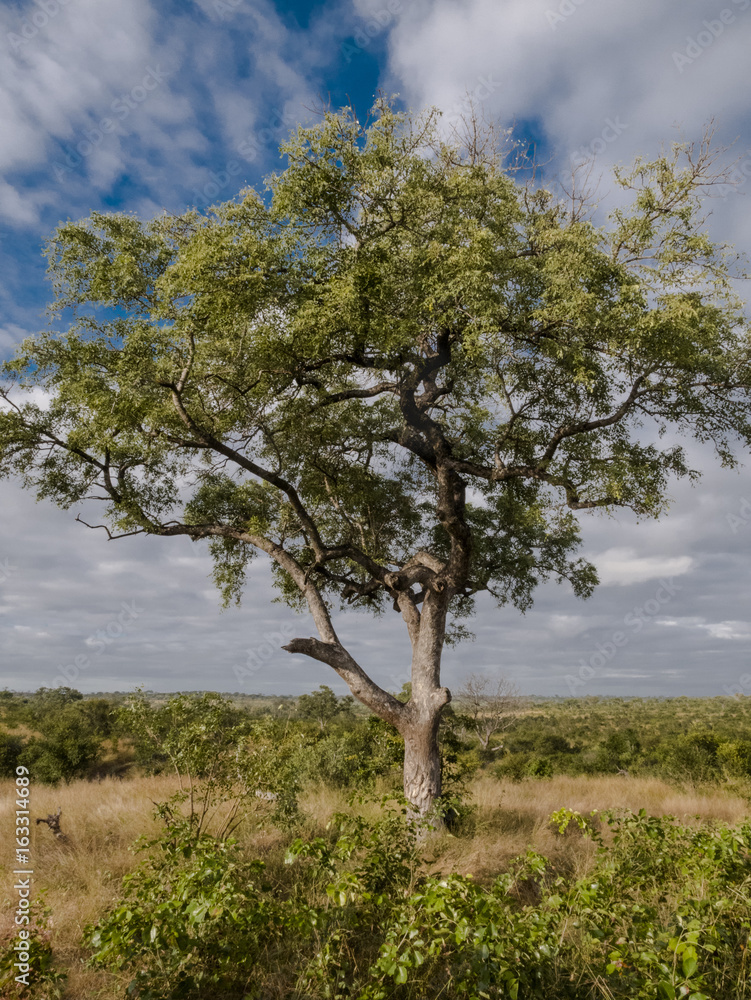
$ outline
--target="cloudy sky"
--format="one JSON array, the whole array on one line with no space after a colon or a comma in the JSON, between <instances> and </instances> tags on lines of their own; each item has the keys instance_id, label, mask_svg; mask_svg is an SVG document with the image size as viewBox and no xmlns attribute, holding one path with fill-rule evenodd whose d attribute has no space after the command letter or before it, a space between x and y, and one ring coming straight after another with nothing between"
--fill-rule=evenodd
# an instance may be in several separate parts
<instances>
[{"instance_id":1,"label":"cloudy sky","mask_svg":"<svg viewBox=\"0 0 751 1000\"><path fill-rule=\"evenodd\" d=\"M59 221L101 210L129 210L145 217L229 197L279 166L277 145L295 122L308 120L326 103L367 110L377 90L398 95L404 107L440 106L449 117L460 112L467 96L534 143L546 177L565 176L576 158L593 156L603 207L611 196L609 168L679 138L699 139L712 118L728 164L739 161L729 184L710 204L712 234L751 251L751 125L747 66L751 40L751 0L335 0L321 4L257 0L8 0L0 9L0 356L8 358L21 338L45 326L46 284L40 246ZM328 668L278 650L285 637L311 634L312 624L271 601L268 571L258 561L242 608L221 613L205 551L183 539L128 539L113 543L7 482L0 486L0 684L24 691L67 681L82 691L204 689L295 694L323 683L344 689ZM445 678L451 687L470 671L503 672L527 692L541 694L714 695L751 689L749 598L751 590L751 486L748 469L721 471L710 453L695 447L689 453L706 474L697 489L677 484L670 513L662 522L636 525L632 517L583 516L585 551L599 567L602 584L591 601L577 601L566 586L545 586L527 616L481 603L473 628L478 639L446 653ZM400 620L350 614L339 621L340 633L360 662L386 687L397 690L408 677L408 651Z\"/></svg>"}]
</instances>

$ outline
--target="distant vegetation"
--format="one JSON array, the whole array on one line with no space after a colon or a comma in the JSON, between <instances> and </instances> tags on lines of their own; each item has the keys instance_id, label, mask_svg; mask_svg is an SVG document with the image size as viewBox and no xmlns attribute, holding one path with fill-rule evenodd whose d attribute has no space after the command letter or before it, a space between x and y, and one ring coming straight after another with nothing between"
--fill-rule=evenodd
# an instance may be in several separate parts
<instances>
[{"instance_id":1,"label":"distant vegetation","mask_svg":"<svg viewBox=\"0 0 751 1000\"><path fill-rule=\"evenodd\" d=\"M19 765L30 769L32 817L61 809L62 839L32 824L35 875L30 948L33 988L15 994L11 919L0 919L0 997L160 1000L439 1000L751 1000L746 954L751 926L751 699L524 699L475 686L446 714L440 738L447 788L444 828L429 835L408 821L401 791L402 740L389 725L326 687L298 698L206 694L85 696L67 688L24 694L1 692L0 767L9 780ZM1 819L10 828L15 784L6 780ZM10 878L11 855L0 860Z\"/></svg>"},{"instance_id":2,"label":"distant vegetation","mask_svg":"<svg viewBox=\"0 0 751 1000\"><path fill-rule=\"evenodd\" d=\"M444 762L449 772L449 796L454 782L485 772L501 778L550 777L557 775L627 774L697 782L727 781L751 776L751 698L623 698L543 699L482 695L469 698L458 697L445 716L441 730ZM159 773L167 763L163 749L134 728L134 714L124 708L131 700L126 694L85 696L69 688L41 689L32 695L0 691L0 777L12 777L19 762L31 768L36 782L53 783L131 773ZM220 721L223 732L238 728L249 737L260 732L295 750L301 780L316 778L337 787L356 787L384 774L401 763L403 741L395 730L348 697L340 698L324 684L315 692L298 696L226 695ZM153 708L164 733L171 727L170 695L148 692L139 699ZM494 733L482 725L502 705Z\"/></svg>"}]
</instances>

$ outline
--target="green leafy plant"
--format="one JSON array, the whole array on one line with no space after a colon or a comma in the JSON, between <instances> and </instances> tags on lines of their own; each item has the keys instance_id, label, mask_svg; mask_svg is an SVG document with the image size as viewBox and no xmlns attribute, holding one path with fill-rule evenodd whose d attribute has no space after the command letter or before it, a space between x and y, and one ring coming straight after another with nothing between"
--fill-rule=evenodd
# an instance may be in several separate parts
<instances>
[{"instance_id":1,"label":"green leafy plant","mask_svg":"<svg viewBox=\"0 0 751 1000\"><path fill-rule=\"evenodd\" d=\"M172 1000L179 997L237 995L240 989L250 988L257 963L264 950L280 942L286 928L285 912L263 893L263 862L242 860L232 839L221 841L204 834L198 836L188 820L177 821L160 839L140 845L153 853L124 881L125 900L98 923L85 929L85 939L93 950L93 963L133 974L127 990L129 996L153 1000Z\"/></svg>"},{"instance_id":2,"label":"green leafy plant","mask_svg":"<svg viewBox=\"0 0 751 1000\"><path fill-rule=\"evenodd\" d=\"M0 996L7 997L19 996L49 1000L63 996L66 973L56 968L51 944L51 910L45 903L44 896L40 894L35 900L29 912L29 923L20 928L16 927L0 940ZM16 965L19 961L19 928L29 933L24 940L29 949L23 953L29 960L21 963L29 969L23 974ZM28 987L16 980L19 975L25 975Z\"/></svg>"},{"instance_id":3,"label":"green leafy plant","mask_svg":"<svg viewBox=\"0 0 751 1000\"><path fill-rule=\"evenodd\" d=\"M187 821L145 847L150 855L126 881L126 898L87 934L95 962L131 975L130 995L152 999L290 996L314 1000L430 1000L443 996L475 1000L646 1000L688 998L695 1000L750 1000L745 954L751 929L751 823L732 828L721 824L682 825L671 818L628 813L588 816L563 807L550 818L562 837L573 827L594 841L593 863L585 875L562 872L542 855L530 849L485 884L468 875L427 871L415 825L406 819L406 805L392 805L373 823L351 814L336 815L324 835L290 842L285 870L270 878L261 859L245 858L233 842L194 836Z\"/></svg>"}]
</instances>

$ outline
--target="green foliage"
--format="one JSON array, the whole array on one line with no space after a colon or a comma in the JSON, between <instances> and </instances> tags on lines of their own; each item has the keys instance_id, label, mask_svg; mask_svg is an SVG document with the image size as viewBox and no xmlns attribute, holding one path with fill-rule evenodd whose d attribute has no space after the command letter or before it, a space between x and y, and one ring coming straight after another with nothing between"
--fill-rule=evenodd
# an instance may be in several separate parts
<instances>
[{"instance_id":1,"label":"green foliage","mask_svg":"<svg viewBox=\"0 0 751 1000\"><path fill-rule=\"evenodd\" d=\"M281 948L284 933L293 931L294 921L287 925L285 909L264 895L263 862L243 860L232 840L219 841L204 835L196 837L192 824L186 821L175 825L159 840L142 846L153 851L124 882L125 900L96 925L86 928L85 937L94 951L93 962L124 972L135 972L126 993L144 1000L251 995L240 991L252 988L255 968L260 956L271 947Z\"/></svg>"},{"instance_id":2,"label":"green foliage","mask_svg":"<svg viewBox=\"0 0 751 1000\"><path fill-rule=\"evenodd\" d=\"M543 774L615 774L622 771L635 775L652 774L671 781L699 783L743 780L751 776L751 699L651 699L593 698L532 700L524 713L512 721L504 734L504 746L501 754L484 762L499 777L520 781L543 768Z\"/></svg>"},{"instance_id":3,"label":"green foliage","mask_svg":"<svg viewBox=\"0 0 751 1000\"><path fill-rule=\"evenodd\" d=\"M751 777L751 739L741 739L736 741L722 743L718 746L716 756L717 761L727 775L733 777Z\"/></svg>"},{"instance_id":4,"label":"green foliage","mask_svg":"<svg viewBox=\"0 0 751 1000\"><path fill-rule=\"evenodd\" d=\"M721 741L717 734L709 731L697 731L680 735L673 740L662 744L657 751L661 759L664 773L671 778L682 778L700 782L715 779L719 774L718 752Z\"/></svg>"},{"instance_id":5,"label":"green foliage","mask_svg":"<svg viewBox=\"0 0 751 1000\"><path fill-rule=\"evenodd\" d=\"M121 725L135 739L138 757L152 769L160 770L167 765L180 779L180 801L188 799L189 821L197 837L227 803L219 821L219 837L226 837L239 821L249 802L258 803L257 794L267 793L277 797L277 818L283 826L294 825L297 815L296 797L299 785L299 776L294 766L295 742L280 737L277 725L269 719L252 722L223 697L214 693L176 695L168 699L164 705L155 708L141 691L121 711Z\"/></svg>"},{"instance_id":6,"label":"green foliage","mask_svg":"<svg viewBox=\"0 0 751 1000\"><path fill-rule=\"evenodd\" d=\"M36 1000L52 1000L63 996L66 974L55 968L51 942L51 910L45 903L44 897L40 893L29 912L29 922L21 927L14 926L12 932L0 936L0 994L4 997L21 996ZM18 945L23 940L18 936L21 929L29 935L23 939L29 950L22 955L29 958L21 964L29 966L25 977L30 987L24 987L15 980L23 972L16 965L20 958Z\"/></svg>"},{"instance_id":7,"label":"green foliage","mask_svg":"<svg viewBox=\"0 0 751 1000\"><path fill-rule=\"evenodd\" d=\"M349 696L339 699L331 688L326 685L320 685L318 690L308 694L304 694L299 697L297 703L297 711L300 718L305 719L311 719L317 721L322 731L326 728L327 724L340 715L352 717L352 708L354 700Z\"/></svg>"},{"instance_id":8,"label":"green foliage","mask_svg":"<svg viewBox=\"0 0 751 1000\"><path fill-rule=\"evenodd\" d=\"M48 707L44 710L49 713L44 724L44 737L30 737L19 757L19 763L28 767L35 780L54 784L62 780L69 783L73 778L83 777L100 758L101 750L101 739L94 730L88 715L79 708L80 702L67 705L54 715Z\"/></svg>"},{"instance_id":9,"label":"green foliage","mask_svg":"<svg viewBox=\"0 0 751 1000\"><path fill-rule=\"evenodd\" d=\"M610 734L604 742L600 745L595 762L597 769L606 772L614 772L622 769L626 769L639 757L640 743L633 728L628 728Z\"/></svg>"},{"instance_id":10,"label":"green foliage","mask_svg":"<svg viewBox=\"0 0 751 1000\"><path fill-rule=\"evenodd\" d=\"M10 778L15 777L15 769L18 764L23 747L23 741L21 737L10 734L0 731L0 778Z\"/></svg>"},{"instance_id":11,"label":"green foliage","mask_svg":"<svg viewBox=\"0 0 751 1000\"><path fill-rule=\"evenodd\" d=\"M401 811L392 807L374 824L345 814L334 817L326 836L292 841L286 854L287 872L268 878L262 861L243 858L234 843L192 838L186 826L148 845L151 854L126 881L126 898L86 934L96 962L132 977L128 995L151 999L298 996L313 1000L433 1000L438 996L485 1000L592 1000L605 994L615 1000L654 1000L658 998L749 998L744 956L751 928L751 826L681 825L671 818L627 813L587 817L563 808L551 818L563 836L572 825L595 842L594 866L585 877L558 872L546 858L530 850L486 885L468 875L429 873L421 860L418 839Z\"/></svg>"},{"instance_id":12,"label":"green foliage","mask_svg":"<svg viewBox=\"0 0 751 1000\"><path fill-rule=\"evenodd\" d=\"M82 704L81 709L90 722L93 732L98 736L104 739L113 736L116 712L112 703L105 699L86 699Z\"/></svg>"},{"instance_id":13,"label":"green foliage","mask_svg":"<svg viewBox=\"0 0 751 1000\"><path fill-rule=\"evenodd\" d=\"M119 715L120 729L134 741L137 762L151 773L160 773L165 767L188 778L200 778L217 769L224 775L232 764L228 761L235 749L238 734L235 730L242 716L223 696L213 693L176 695L171 697L162 705L155 708L143 692L140 691L121 708Z\"/></svg>"}]
</instances>

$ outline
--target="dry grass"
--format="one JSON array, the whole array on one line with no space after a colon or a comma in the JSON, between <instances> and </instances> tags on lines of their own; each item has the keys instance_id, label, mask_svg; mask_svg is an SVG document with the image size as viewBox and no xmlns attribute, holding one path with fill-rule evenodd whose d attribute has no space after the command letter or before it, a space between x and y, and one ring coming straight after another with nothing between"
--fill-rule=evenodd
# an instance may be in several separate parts
<instances>
[{"instance_id":1,"label":"dry grass","mask_svg":"<svg viewBox=\"0 0 751 1000\"><path fill-rule=\"evenodd\" d=\"M478 879L488 879L504 869L510 859L531 847L548 857L561 868L580 876L586 871L595 853L592 843L580 837L561 838L550 824L550 814L564 806L584 814L611 809L645 810L652 815L672 815L687 823L695 817L732 823L740 822L749 812L748 800L721 788L698 791L679 789L655 778L642 778L601 776L579 777L558 776L548 780L528 780L518 783L481 776L472 786L472 800L476 808L471 836L440 837L434 845L434 865L445 872L471 873Z\"/></svg>"},{"instance_id":2,"label":"dry grass","mask_svg":"<svg viewBox=\"0 0 751 1000\"><path fill-rule=\"evenodd\" d=\"M82 930L119 897L121 878L138 862L129 848L139 835L156 835L161 824L153 818L153 802L167 799L178 787L173 777L143 777L125 781L108 779L99 783L76 782L58 789L32 786L31 817L44 816L62 806L62 828L71 840L67 846L55 840L45 825L32 825L32 852L36 893L43 889L53 913L55 951L59 964L69 969L66 997L71 999L120 997L124 993L110 977L84 968L85 956L80 945ZM585 813L612 808L644 809L652 815L672 814L685 821L697 816L734 823L746 817L750 809L745 798L726 789L682 790L653 778L612 777L560 778L514 783L483 777L474 782L471 797L476 807L469 826L455 836L437 835L428 846L427 862L431 871L471 873L482 880L501 871L510 859L531 846L552 859L559 868L583 874L592 860L592 844L579 837L560 838L549 825L550 813L563 806ZM0 783L0 828L3 832L3 893L0 938L12 919L10 902L11 838L15 798L11 781ZM335 812L347 809L347 795L327 788L309 789L301 803L307 819L305 834L319 833ZM269 856L278 852L285 838L270 826L260 831L252 823L238 828L238 837L256 852ZM363 814L375 816L379 807L373 802L364 803Z\"/></svg>"},{"instance_id":3,"label":"dry grass","mask_svg":"<svg viewBox=\"0 0 751 1000\"><path fill-rule=\"evenodd\" d=\"M83 928L119 897L121 877L132 869L136 861L129 847L142 834L156 834L159 826L153 817L153 800L166 799L177 787L175 778L150 777L130 781L106 780L96 784L80 781L58 788L32 785L31 816L31 852L35 892L44 891L53 915L55 951L59 964L69 969L68 998L94 997L105 981L102 975L83 968L81 942ZM15 808L14 784L2 781L0 801L0 830L12 831ZM33 821L55 811L62 806L61 828L69 838L67 845L57 841L45 824L38 825ZM3 900L0 937L12 920L9 898ZM2 858L5 887L12 885L7 876L11 867L8 856ZM9 856L12 841L4 836Z\"/></svg>"},{"instance_id":4,"label":"dry grass","mask_svg":"<svg viewBox=\"0 0 751 1000\"><path fill-rule=\"evenodd\" d=\"M636 811L643 808L651 815L673 815L683 820L695 816L732 823L740 821L749 812L748 800L719 786L701 790L682 789L656 778L609 776L571 777L562 775L548 780L532 780L516 783L485 777L476 780L473 789L473 799L481 810L518 810L529 813L539 819L545 819L550 813L563 806L582 812L621 808Z\"/></svg>"}]
</instances>

